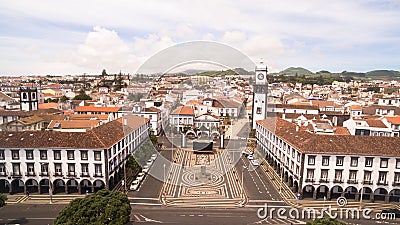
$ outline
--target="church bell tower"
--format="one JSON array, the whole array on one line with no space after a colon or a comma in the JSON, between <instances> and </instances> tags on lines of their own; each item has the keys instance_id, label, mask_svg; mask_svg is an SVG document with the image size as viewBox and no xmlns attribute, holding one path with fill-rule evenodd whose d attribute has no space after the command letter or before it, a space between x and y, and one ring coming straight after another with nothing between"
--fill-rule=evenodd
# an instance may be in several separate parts
<instances>
[{"instance_id":1,"label":"church bell tower","mask_svg":"<svg viewBox=\"0 0 400 225\"><path fill-rule=\"evenodd\" d=\"M253 87L253 99L252 120L252 128L255 129L256 127L256 121L258 120L262 120L266 118L267 118L267 108L268 84L266 76L267 74L267 66L262 62L261 62L256 66L255 71L256 77L254 86Z\"/></svg>"}]
</instances>

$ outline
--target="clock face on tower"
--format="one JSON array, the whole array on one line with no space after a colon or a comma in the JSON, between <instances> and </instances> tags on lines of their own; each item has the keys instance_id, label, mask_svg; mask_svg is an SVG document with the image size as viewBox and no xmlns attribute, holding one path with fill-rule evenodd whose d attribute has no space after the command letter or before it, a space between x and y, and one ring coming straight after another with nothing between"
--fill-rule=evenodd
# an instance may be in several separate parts
<instances>
[{"instance_id":1,"label":"clock face on tower","mask_svg":"<svg viewBox=\"0 0 400 225\"><path fill-rule=\"evenodd\" d=\"M260 80L264 79L264 74L260 73L257 75L258 80L259 79Z\"/></svg>"}]
</instances>

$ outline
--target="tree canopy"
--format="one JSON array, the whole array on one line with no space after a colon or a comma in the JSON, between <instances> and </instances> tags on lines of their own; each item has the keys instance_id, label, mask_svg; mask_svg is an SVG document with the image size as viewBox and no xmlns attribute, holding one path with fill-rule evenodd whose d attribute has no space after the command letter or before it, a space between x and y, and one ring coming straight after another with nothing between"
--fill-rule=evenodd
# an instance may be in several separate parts
<instances>
[{"instance_id":1,"label":"tree canopy","mask_svg":"<svg viewBox=\"0 0 400 225\"><path fill-rule=\"evenodd\" d=\"M59 213L54 223L55 225L60 224L75 225L98 224L98 225L111 224L121 225L126 224L130 221L130 215L131 209L130 202L126 195L120 192L112 192L108 190L101 190L96 193L82 198L75 199Z\"/></svg>"},{"instance_id":2,"label":"tree canopy","mask_svg":"<svg viewBox=\"0 0 400 225\"><path fill-rule=\"evenodd\" d=\"M0 194L0 207L2 207L6 205L7 196L3 194Z\"/></svg>"}]
</instances>

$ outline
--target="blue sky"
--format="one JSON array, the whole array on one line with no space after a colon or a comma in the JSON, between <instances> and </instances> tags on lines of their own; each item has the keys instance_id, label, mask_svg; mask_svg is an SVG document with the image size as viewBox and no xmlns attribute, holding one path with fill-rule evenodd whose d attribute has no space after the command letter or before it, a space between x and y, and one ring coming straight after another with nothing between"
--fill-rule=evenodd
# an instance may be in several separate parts
<instances>
[{"instance_id":1,"label":"blue sky","mask_svg":"<svg viewBox=\"0 0 400 225\"><path fill-rule=\"evenodd\" d=\"M132 73L149 57L161 50L175 44L192 40L210 40L225 43L239 49L255 61L262 58L268 65L269 71L276 72L291 66L301 66L313 71L328 70L333 72L350 71L366 71L376 69L385 69L400 70L400 5L400 1L391 0L347 0L325 1L312 0L302 1L290 0L274 1L270 0L240 1L209 0L179 1L69 1L34 0L30 1L1 1L0 6L0 75L59 74L99 74L104 67L110 74L121 71Z\"/></svg>"}]
</instances>

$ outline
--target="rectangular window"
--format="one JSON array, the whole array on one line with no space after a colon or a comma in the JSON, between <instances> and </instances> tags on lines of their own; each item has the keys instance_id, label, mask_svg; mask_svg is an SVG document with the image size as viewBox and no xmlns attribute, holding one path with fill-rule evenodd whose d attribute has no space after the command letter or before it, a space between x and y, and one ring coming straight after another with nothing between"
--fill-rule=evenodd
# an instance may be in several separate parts
<instances>
[{"instance_id":1,"label":"rectangular window","mask_svg":"<svg viewBox=\"0 0 400 225\"><path fill-rule=\"evenodd\" d=\"M322 166L329 166L329 156L323 156L322 159Z\"/></svg>"},{"instance_id":2,"label":"rectangular window","mask_svg":"<svg viewBox=\"0 0 400 225\"><path fill-rule=\"evenodd\" d=\"M95 164L95 176L102 176L102 165L100 164Z\"/></svg>"},{"instance_id":3,"label":"rectangular window","mask_svg":"<svg viewBox=\"0 0 400 225\"><path fill-rule=\"evenodd\" d=\"M381 158L381 160L380 167L383 168L387 168L388 166L388 159L386 158Z\"/></svg>"},{"instance_id":4,"label":"rectangular window","mask_svg":"<svg viewBox=\"0 0 400 225\"><path fill-rule=\"evenodd\" d=\"M343 156L337 156L336 159L336 165L339 166L343 166L343 162L344 158Z\"/></svg>"},{"instance_id":5,"label":"rectangular window","mask_svg":"<svg viewBox=\"0 0 400 225\"><path fill-rule=\"evenodd\" d=\"M358 157L351 157L351 165L350 163L351 167L357 167L358 165Z\"/></svg>"},{"instance_id":6,"label":"rectangular window","mask_svg":"<svg viewBox=\"0 0 400 225\"><path fill-rule=\"evenodd\" d=\"M28 175L34 175L34 164L32 163L27 163L27 169Z\"/></svg>"},{"instance_id":7,"label":"rectangular window","mask_svg":"<svg viewBox=\"0 0 400 225\"><path fill-rule=\"evenodd\" d=\"M46 163L42 163L41 166L41 172L43 175L47 175L48 171L48 164Z\"/></svg>"},{"instance_id":8,"label":"rectangular window","mask_svg":"<svg viewBox=\"0 0 400 225\"><path fill-rule=\"evenodd\" d=\"M365 167L372 167L373 162L373 158L366 158L365 161Z\"/></svg>"},{"instance_id":9,"label":"rectangular window","mask_svg":"<svg viewBox=\"0 0 400 225\"><path fill-rule=\"evenodd\" d=\"M26 159L29 160L33 160L34 159L33 156L33 150L26 150Z\"/></svg>"},{"instance_id":10,"label":"rectangular window","mask_svg":"<svg viewBox=\"0 0 400 225\"><path fill-rule=\"evenodd\" d=\"M89 175L88 164L81 164L82 176L88 176Z\"/></svg>"},{"instance_id":11,"label":"rectangular window","mask_svg":"<svg viewBox=\"0 0 400 225\"><path fill-rule=\"evenodd\" d=\"M18 163L13 163L12 165L13 171L13 175L15 176L19 176L21 175L20 170L20 164Z\"/></svg>"},{"instance_id":12,"label":"rectangular window","mask_svg":"<svg viewBox=\"0 0 400 225\"><path fill-rule=\"evenodd\" d=\"M4 163L0 163L0 176L5 176L6 174L5 164Z\"/></svg>"},{"instance_id":13,"label":"rectangular window","mask_svg":"<svg viewBox=\"0 0 400 225\"><path fill-rule=\"evenodd\" d=\"M323 180L327 180L328 178L328 171L330 170L325 169L323 170L321 170L321 179Z\"/></svg>"},{"instance_id":14,"label":"rectangular window","mask_svg":"<svg viewBox=\"0 0 400 225\"><path fill-rule=\"evenodd\" d=\"M5 158L5 154L4 149L0 149L0 160L4 160Z\"/></svg>"},{"instance_id":15,"label":"rectangular window","mask_svg":"<svg viewBox=\"0 0 400 225\"><path fill-rule=\"evenodd\" d=\"M61 160L61 151L59 150L55 150L53 151L54 155L54 160Z\"/></svg>"},{"instance_id":16,"label":"rectangular window","mask_svg":"<svg viewBox=\"0 0 400 225\"><path fill-rule=\"evenodd\" d=\"M15 160L19 160L19 150L12 150L12 159Z\"/></svg>"},{"instance_id":17,"label":"rectangular window","mask_svg":"<svg viewBox=\"0 0 400 225\"><path fill-rule=\"evenodd\" d=\"M47 160L47 150L40 150L40 159L43 160Z\"/></svg>"},{"instance_id":18,"label":"rectangular window","mask_svg":"<svg viewBox=\"0 0 400 225\"><path fill-rule=\"evenodd\" d=\"M307 169L307 180L312 181L314 177L314 169Z\"/></svg>"},{"instance_id":19,"label":"rectangular window","mask_svg":"<svg viewBox=\"0 0 400 225\"><path fill-rule=\"evenodd\" d=\"M256 112L257 114L261 114L262 112L261 107L257 107Z\"/></svg>"},{"instance_id":20,"label":"rectangular window","mask_svg":"<svg viewBox=\"0 0 400 225\"><path fill-rule=\"evenodd\" d=\"M308 156L308 165L315 165L315 156Z\"/></svg>"},{"instance_id":21,"label":"rectangular window","mask_svg":"<svg viewBox=\"0 0 400 225\"><path fill-rule=\"evenodd\" d=\"M338 182L342 181L342 170L335 170L335 181L340 181Z\"/></svg>"},{"instance_id":22,"label":"rectangular window","mask_svg":"<svg viewBox=\"0 0 400 225\"><path fill-rule=\"evenodd\" d=\"M74 151L70 150L67 151L67 156L68 160L74 160Z\"/></svg>"},{"instance_id":23,"label":"rectangular window","mask_svg":"<svg viewBox=\"0 0 400 225\"><path fill-rule=\"evenodd\" d=\"M101 161L101 152L99 151L94 151L94 157L95 161Z\"/></svg>"},{"instance_id":24,"label":"rectangular window","mask_svg":"<svg viewBox=\"0 0 400 225\"><path fill-rule=\"evenodd\" d=\"M69 163L68 166L68 173L70 176L74 176L75 174L75 164L71 163Z\"/></svg>"},{"instance_id":25,"label":"rectangular window","mask_svg":"<svg viewBox=\"0 0 400 225\"><path fill-rule=\"evenodd\" d=\"M396 159L396 169L400 169L400 159Z\"/></svg>"},{"instance_id":26,"label":"rectangular window","mask_svg":"<svg viewBox=\"0 0 400 225\"><path fill-rule=\"evenodd\" d=\"M370 182L371 180L371 171L364 171L364 182Z\"/></svg>"},{"instance_id":27,"label":"rectangular window","mask_svg":"<svg viewBox=\"0 0 400 225\"><path fill-rule=\"evenodd\" d=\"M379 172L379 177L378 184L380 184L385 185L386 183L386 178L387 172Z\"/></svg>"},{"instance_id":28,"label":"rectangular window","mask_svg":"<svg viewBox=\"0 0 400 225\"><path fill-rule=\"evenodd\" d=\"M55 176L62 176L62 168L60 163L56 163L55 165L54 163L55 169Z\"/></svg>"},{"instance_id":29,"label":"rectangular window","mask_svg":"<svg viewBox=\"0 0 400 225\"><path fill-rule=\"evenodd\" d=\"M81 160L88 160L88 151L81 151Z\"/></svg>"},{"instance_id":30,"label":"rectangular window","mask_svg":"<svg viewBox=\"0 0 400 225\"><path fill-rule=\"evenodd\" d=\"M396 184L400 184L400 173L396 172L398 173L395 173L394 183Z\"/></svg>"},{"instance_id":31,"label":"rectangular window","mask_svg":"<svg viewBox=\"0 0 400 225\"><path fill-rule=\"evenodd\" d=\"M357 179L357 171L355 170L351 170L349 174L349 180L354 181Z\"/></svg>"}]
</instances>

